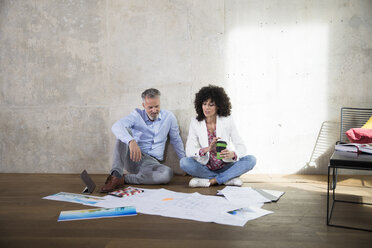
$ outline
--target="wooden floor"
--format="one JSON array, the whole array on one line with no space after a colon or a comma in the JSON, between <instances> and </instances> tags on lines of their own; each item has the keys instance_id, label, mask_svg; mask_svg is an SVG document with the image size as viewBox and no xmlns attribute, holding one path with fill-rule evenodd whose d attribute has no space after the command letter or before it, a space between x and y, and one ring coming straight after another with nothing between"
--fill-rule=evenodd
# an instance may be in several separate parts
<instances>
[{"instance_id":1,"label":"wooden floor","mask_svg":"<svg viewBox=\"0 0 372 248\"><path fill-rule=\"evenodd\" d=\"M358 231L326 226L326 176L303 176L297 175L285 176L255 175L243 176L244 186L285 191L285 195L276 203L265 204L264 208L275 212L274 213L249 222L243 227L238 227L140 214L130 217L62 222L57 222L60 211L92 208L71 203L45 200L41 198L61 191L75 193L80 193L83 187L79 175L15 174L0 174L0 247L105 247L178 247L225 247L283 247L310 248L331 247L372 247L372 232ZM372 207L367 205L342 204L334 206L334 223L343 223L372 229ZM344 198L372 202L372 176L360 176L356 179L345 177L340 178L337 190ZM203 189L191 189L187 187L188 177L177 176L164 188L180 192L196 192L213 195L222 186ZM106 175L91 175L98 186L104 182ZM160 186L151 186L150 188L160 188ZM98 192L93 195L102 196Z\"/></svg>"}]
</instances>

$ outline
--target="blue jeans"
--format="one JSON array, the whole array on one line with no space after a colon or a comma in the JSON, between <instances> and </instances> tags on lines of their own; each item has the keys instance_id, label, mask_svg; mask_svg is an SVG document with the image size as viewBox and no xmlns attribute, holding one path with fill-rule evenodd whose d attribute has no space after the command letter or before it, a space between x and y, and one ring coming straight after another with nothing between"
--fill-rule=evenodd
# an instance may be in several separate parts
<instances>
[{"instance_id":1,"label":"blue jeans","mask_svg":"<svg viewBox=\"0 0 372 248\"><path fill-rule=\"evenodd\" d=\"M180 165L181 169L190 175L194 177L205 178L209 179L216 178L217 184L222 184L231 179L239 176L251 170L255 166L256 162L256 158L250 154L239 159L238 161L226 164L223 168L216 170L210 170L207 166L200 163L191 157L185 157L180 160Z\"/></svg>"}]
</instances>

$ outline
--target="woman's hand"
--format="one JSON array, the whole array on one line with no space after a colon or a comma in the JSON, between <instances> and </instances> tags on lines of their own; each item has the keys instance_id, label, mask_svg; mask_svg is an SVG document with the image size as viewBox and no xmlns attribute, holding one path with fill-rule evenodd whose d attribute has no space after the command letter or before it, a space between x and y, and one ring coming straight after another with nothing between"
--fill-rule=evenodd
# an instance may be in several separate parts
<instances>
[{"instance_id":1,"label":"woman's hand","mask_svg":"<svg viewBox=\"0 0 372 248\"><path fill-rule=\"evenodd\" d=\"M215 151L216 149L216 144L218 140L219 138L220 140L220 137L217 137L213 138L213 139L208 148L209 153L211 151Z\"/></svg>"},{"instance_id":2,"label":"woman's hand","mask_svg":"<svg viewBox=\"0 0 372 248\"><path fill-rule=\"evenodd\" d=\"M235 153L234 151L230 151L227 149L225 149L220 152L220 157L222 157L224 159L233 159L235 157Z\"/></svg>"}]
</instances>

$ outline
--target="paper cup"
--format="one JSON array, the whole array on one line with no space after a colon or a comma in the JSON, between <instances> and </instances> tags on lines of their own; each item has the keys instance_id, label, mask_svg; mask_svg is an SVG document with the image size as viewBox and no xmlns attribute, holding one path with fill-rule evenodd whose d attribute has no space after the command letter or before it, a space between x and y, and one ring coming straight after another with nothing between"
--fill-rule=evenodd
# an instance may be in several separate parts
<instances>
[{"instance_id":1,"label":"paper cup","mask_svg":"<svg viewBox=\"0 0 372 248\"><path fill-rule=\"evenodd\" d=\"M228 144L224 141L218 140L220 141L217 141L216 145L217 159L222 159L224 158L220 157L220 152L225 149L226 149L227 145Z\"/></svg>"}]
</instances>

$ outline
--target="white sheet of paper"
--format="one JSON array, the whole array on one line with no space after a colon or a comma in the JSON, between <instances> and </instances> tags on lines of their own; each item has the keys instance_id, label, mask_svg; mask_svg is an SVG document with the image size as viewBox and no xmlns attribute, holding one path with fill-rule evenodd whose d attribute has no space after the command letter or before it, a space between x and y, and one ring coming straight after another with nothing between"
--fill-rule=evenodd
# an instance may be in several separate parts
<instances>
[{"instance_id":1,"label":"white sheet of paper","mask_svg":"<svg viewBox=\"0 0 372 248\"><path fill-rule=\"evenodd\" d=\"M219 219L216 223L223 224L238 226L244 226L248 221L273 213L272 211L266 210L261 208L263 204L258 204L260 205L253 205L249 207L236 210L231 213L228 213L229 216L224 216Z\"/></svg>"},{"instance_id":2,"label":"white sheet of paper","mask_svg":"<svg viewBox=\"0 0 372 248\"><path fill-rule=\"evenodd\" d=\"M272 190L262 189L264 191L278 198L282 196L284 193L284 192Z\"/></svg>"},{"instance_id":3,"label":"white sheet of paper","mask_svg":"<svg viewBox=\"0 0 372 248\"><path fill-rule=\"evenodd\" d=\"M245 207L248 207L257 203L263 203L270 202L272 201L268 199L263 196L254 190L250 187L240 187L226 186L225 188L219 191L219 194L223 194L226 199L232 203L238 205Z\"/></svg>"},{"instance_id":4,"label":"white sheet of paper","mask_svg":"<svg viewBox=\"0 0 372 248\"><path fill-rule=\"evenodd\" d=\"M228 202L225 198L214 196L207 196L196 193L183 195L179 195L177 192L173 192L169 198L171 192L167 191L163 191L158 193L163 200L154 202L146 207L139 207L139 211L149 214L158 214L164 216L203 221L214 221L217 216L228 211L234 210L239 207Z\"/></svg>"}]
</instances>

